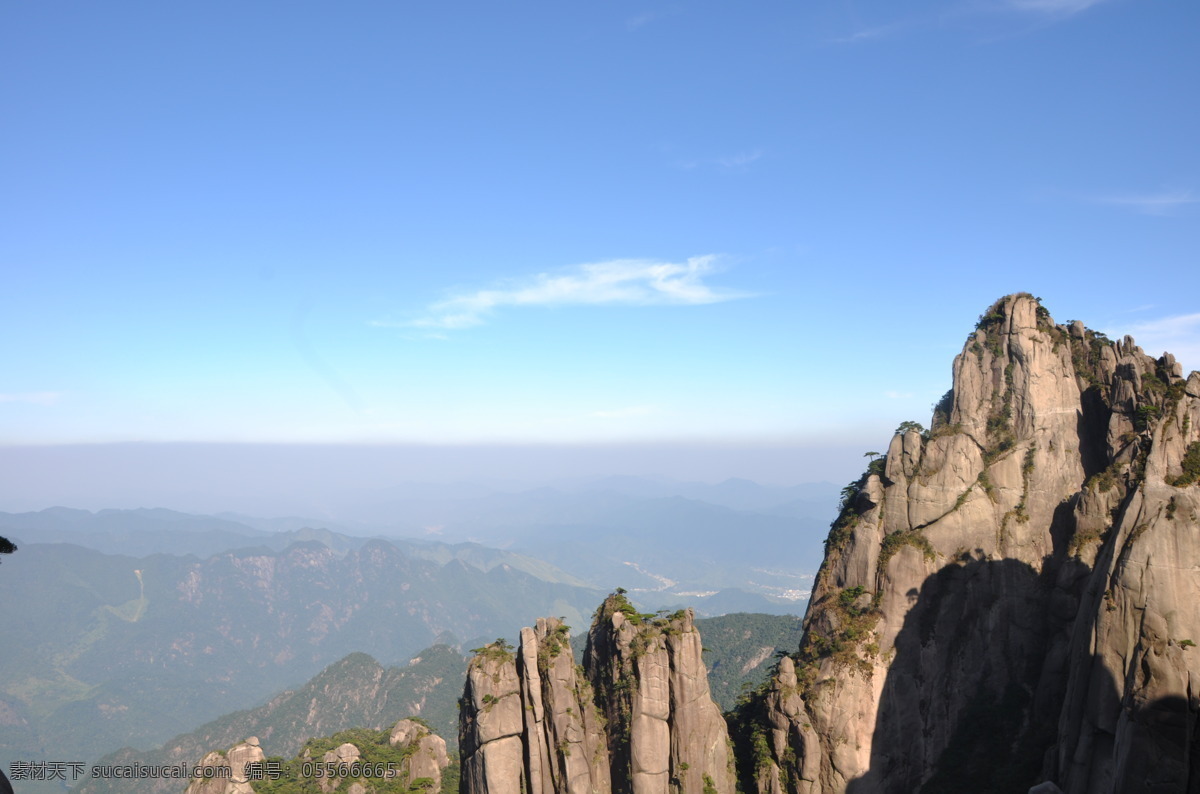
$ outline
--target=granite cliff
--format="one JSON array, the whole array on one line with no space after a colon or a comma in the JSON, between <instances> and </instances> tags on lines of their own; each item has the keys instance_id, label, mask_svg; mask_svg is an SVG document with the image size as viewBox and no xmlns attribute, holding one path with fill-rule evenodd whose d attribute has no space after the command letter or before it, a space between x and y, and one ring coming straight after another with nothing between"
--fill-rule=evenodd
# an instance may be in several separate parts
<instances>
[{"instance_id":1,"label":"granite cliff","mask_svg":"<svg viewBox=\"0 0 1200 794\"><path fill-rule=\"evenodd\" d=\"M1128 337L1115 343L1077 323L1057 326L1037 299L1023 294L1006 297L987 310L953 365L953 388L935 407L930 430L905 422L882 457L844 491L843 508L830 531L798 652L782 660L772 681L739 710L735 721L743 788L767 793L960 791L1023 791L1106 792L1200 792L1200 609L1200 372L1186 377L1170 355L1152 359Z\"/></svg>"},{"instance_id":2,"label":"granite cliff","mask_svg":"<svg viewBox=\"0 0 1200 794\"><path fill-rule=\"evenodd\" d=\"M555 618L542 619L522 631L519 649L510 649L501 641L481 650L470 666L460 714L460 747L464 794L528 793L533 794L607 794L611 792L712 794L734 790L733 761L725 723L709 692L700 639L689 610L661 616L639 614L619 592L608 597L594 615L581 668L574 664L567 628Z\"/></svg>"}]
</instances>

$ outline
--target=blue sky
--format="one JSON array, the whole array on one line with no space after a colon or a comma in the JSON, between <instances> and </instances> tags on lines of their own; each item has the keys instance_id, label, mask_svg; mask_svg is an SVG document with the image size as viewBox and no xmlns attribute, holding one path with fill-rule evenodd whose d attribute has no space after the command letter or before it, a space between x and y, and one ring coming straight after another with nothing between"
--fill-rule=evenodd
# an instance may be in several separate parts
<instances>
[{"instance_id":1,"label":"blue sky","mask_svg":"<svg viewBox=\"0 0 1200 794\"><path fill-rule=\"evenodd\" d=\"M951 360L977 317L996 297L1021 289L1039 295L1059 322L1077 318L1200 368L1200 108L1200 6L1184 0L965 0L961 2L566 3L226 2L176 4L47 2L0 9L0 162L2 305L0 424L7 445L148 441L481 444L695 443L879 448L900 419L928 420L930 406L949 385Z\"/></svg>"}]
</instances>

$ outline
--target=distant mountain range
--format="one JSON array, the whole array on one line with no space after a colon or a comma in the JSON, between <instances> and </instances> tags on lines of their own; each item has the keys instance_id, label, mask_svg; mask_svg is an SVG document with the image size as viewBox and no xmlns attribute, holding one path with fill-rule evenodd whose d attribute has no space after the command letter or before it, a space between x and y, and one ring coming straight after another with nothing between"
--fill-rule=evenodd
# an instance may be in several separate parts
<instances>
[{"instance_id":1,"label":"distant mountain range","mask_svg":"<svg viewBox=\"0 0 1200 794\"><path fill-rule=\"evenodd\" d=\"M698 615L751 612L802 613L825 521L803 516L836 498L831 485L774 489L735 479L715 486L634 478L606 478L514 493L458 486L399 488L386 524L314 522L302 517L261 518L232 514L208 516L156 509L86 511L60 507L29 513L0 513L0 533L20 546L0 570L0 600L14 608L0 615L0 633L10 651L0 658L0 758L66 757L90 760L123 744L147 749L229 711L261 702L287 684L298 684L347 653L363 652L391 665L438 641L468 648L514 632L533 615L556 615L583 626L604 591L623 585L641 609L694 607ZM417 536L399 537L408 526Z\"/></svg>"},{"instance_id":2,"label":"distant mountain range","mask_svg":"<svg viewBox=\"0 0 1200 794\"><path fill-rule=\"evenodd\" d=\"M121 743L147 748L223 713L259 702L288 683L302 681L347 652L364 651L391 664L436 641L504 635L520 625L531 604L579 622L597 599L598 591L544 580L501 563L484 572L455 558L444 565L414 557L378 538L341 552L314 540L294 543L279 552L263 546L222 552L207 558L158 554L140 558L106 554L70 544L23 544L0 575L0 601L10 607L0 615L0 629L7 651L0 659L0 755L11 758L68 758L89 760Z\"/></svg>"},{"instance_id":3,"label":"distant mountain range","mask_svg":"<svg viewBox=\"0 0 1200 794\"><path fill-rule=\"evenodd\" d=\"M146 751L124 748L101 759L102 764L174 765L179 763L196 764L211 750L227 748L252 736L258 738L265 753L270 756L292 756L308 739L353 728L381 729L409 716L420 716L454 748L457 729L457 699L461 695L467 658L448 646L438 645L423 650L405 665L385 668L366 653L353 653L328 666L297 689L280 692L263 705L226 714L190 732L174 736L160 748ZM124 794L127 781L101 779L85 781L75 789L80 794ZM180 794L182 787L179 781L140 780L138 794Z\"/></svg>"},{"instance_id":4,"label":"distant mountain range","mask_svg":"<svg viewBox=\"0 0 1200 794\"><path fill-rule=\"evenodd\" d=\"M736 511L751 512L828 523L836 508L840 484L811 483L787 487L761 485L745 479L730 479L717 484L676 481L646 477L616 476L571 480L544 486L520 489L491 489L472 484L406 484L362 495L356 506L337 512L358 525L389 529L390 533L404 535L430 533L449 540L473 539L492 544L503 541L506 534L497 531L530 525L553 524L602 524L641 503L670 499L681 499Z\"/></svg>"},{"instance_id":5,"label":"distant mountain range","mask_svg":"<svg viewBox=\"0 0 1200 794\"><path fill-rule=\"evenodd\" d=\"M232 513L204 516L157 509L88 511L54 508L34 513L0 513L0 533L22 544L37 542L72 543L108 553L142 556L157 553L206 557L236 548L263 546L278 552L293 542L315 540L339 552L359 548L369 537L383 537L415 557L444 563L453 557L487 571L501 562L545 580L604 590L624 585L638 602L656 608L684 600L704 614L720 614L725 597L710 607L703 601L723 590L731 591L733 609L782 613L801 611L820 557L820 541L835 510L839 488L826 483L779 487L733 479L714 485L634 477L606 477L512 492L471 484L404 484L366 497L352 519L333 521L300 517L261 518ZM787 547L788 556L772 552Z\"/></svg>"}]
</instances>

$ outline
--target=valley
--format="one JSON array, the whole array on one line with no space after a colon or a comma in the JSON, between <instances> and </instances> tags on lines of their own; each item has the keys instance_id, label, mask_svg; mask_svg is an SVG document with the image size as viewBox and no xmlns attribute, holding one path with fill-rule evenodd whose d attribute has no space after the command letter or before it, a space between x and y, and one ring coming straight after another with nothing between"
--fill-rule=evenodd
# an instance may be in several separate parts
<instances>
[{"instance_id":1,"label":"valley","mask_svg":"<svg viewBox=\"0 0 1200 794\"><path fill-rule=\"evenodd\" d=\"M809 498L743 481L719 486L624 480L620 491L573 488L465 498L391 506L417 523L438 515L443 535L410 539L395 536L406 524L377 527L373 538L358 524L310 527L304 519L257 519L239 515L205 516L158 509L84 511L64 508L0 515L0 527L21 549L0 571L0 599L25 606L0 616L0 631L17 651L0 658L0 752L16 758L62 754L89 762L113 752L144 753L221 715L277 700L281 686L298 686L346 653L364 653L386 665L406 664L436 642L466 650L498 636L513 636L531 613L560 614L572 625L584 625L599 595L621 582L643 610L675 609L692 604L702 616L739 612L802 613L805 593L785 584L808 581L802 567L778 571L778 560L727 540L748 524L768 543L817 532L795 505L829 500L832 486L808 489ZM716 503L694 500L712 490ZM487 539L508 548L485 545L467 537Z\"/></svg>"}]
</instances>

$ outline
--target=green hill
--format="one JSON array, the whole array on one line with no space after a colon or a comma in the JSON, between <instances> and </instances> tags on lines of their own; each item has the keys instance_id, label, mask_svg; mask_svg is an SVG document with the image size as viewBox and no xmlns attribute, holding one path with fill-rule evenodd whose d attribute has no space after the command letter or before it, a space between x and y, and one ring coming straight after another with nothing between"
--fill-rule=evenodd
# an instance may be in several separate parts
<instances>
[{"instance_id":1,"label":"green hill","mask_svg":"<svg viewBox=\"0 0 1200 794\"><path fill-rule=\"evenodd\" d=\"M723 711L729 711L735 706L739 695L766 680L769 670L776 661L777 654L790 652L799 646L801 638L801 621L799 617L744 613L736 613L713 618L696 619L695 624L701 635L705 651L704 660L709 669L709 684L713 699Z\"/></svg>"},{"instance_id":2,"label":"green hill","mask_svg":"<svg viewBox=\"0 0 1200 794\"><path fill-rule=\"evenodd\" d=\"M21 607L0 612L0 631L7 651L0 656L0 758L67 758L88 762L123 745L146 749L230 711L259 703L283 687L304 681L349 652L362 651L389 664L404 660L444 638L513 635L532 613L566 615L580 623L596 600L597 591L546 581L501 562L485 572L456 558L444 564L412 557L386 541L373 539L356 548L336 550L316 541L298 542L278 552L265 547L235 549L205 558L159 554L140 558L108 554L68 544L28 544L3 565L0 602Z\"/></svg>"},{"instance_id":3,"label":"green hill","mask_svg":"<svg viewBox=\"0 0 1200 794\"><path fill-rule=\"evenodd\" d=\"M457 699L461 695L467 659L449 646L439 645L425 649L406 666L385 668L366 653L353 653L324 669L299 689L282 692L260 707L228 714L193 731L176 736L156 750L138 751L128 748L106 756L96 763L162 765L197 763L209 751L230 747L251 736L257 736L266 755L277 757L292 757L311 739L353 729L382 730L407 717L418 716L453 747L457 733ZM122 780L89 780L74 789L80 794L122 794ZM139 794L178 794L178 781L164 781L156 786L153 780L139 780Z\"/></svg>"}]
</instances>

